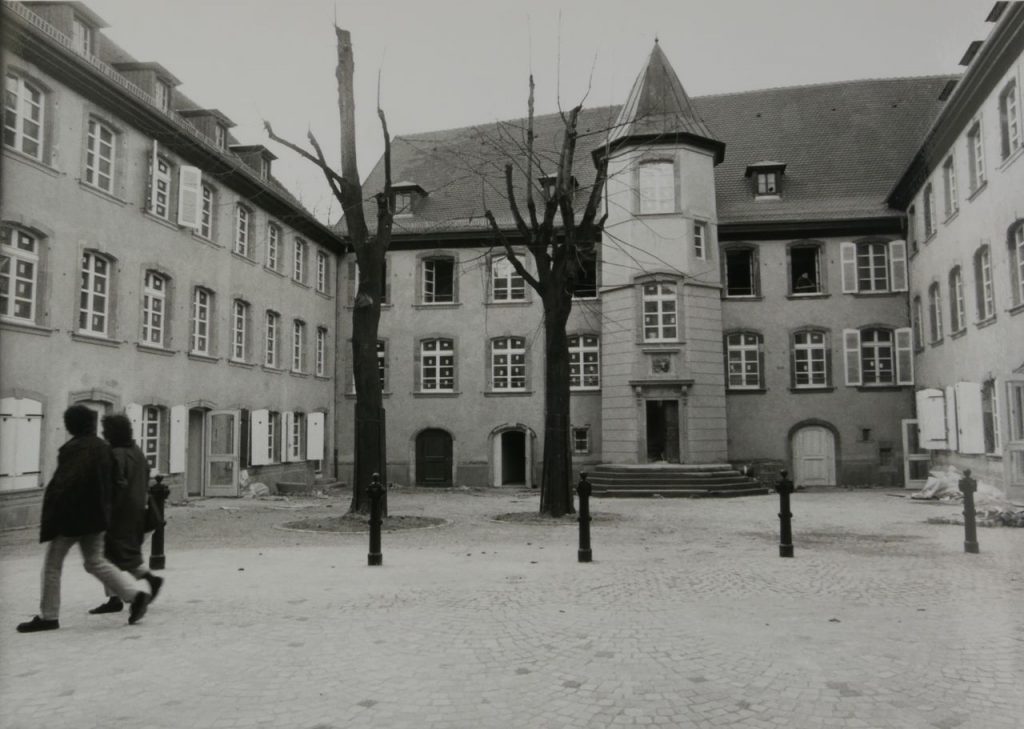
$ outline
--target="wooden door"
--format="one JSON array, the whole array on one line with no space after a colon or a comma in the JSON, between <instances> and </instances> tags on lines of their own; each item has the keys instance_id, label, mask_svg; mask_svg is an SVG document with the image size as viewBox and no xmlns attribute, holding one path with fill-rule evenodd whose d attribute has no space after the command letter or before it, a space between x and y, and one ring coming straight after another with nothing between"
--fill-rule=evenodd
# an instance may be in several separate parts
<instances>
[{"instance_id":1,"label":"wooden door","mask_svg":"<svg viewBox=\"0 0 1024 729\"><path fill-rule=\"evenodd\" d=\"M240 435L239 410L212 411L207 414L207 474L205 496L225 496L234 497L238 495L238 480Z\"/></svg>"},{"instance_id":2,"label":"wooden door","mask_svg":"<svg viewBox=\"0 0 1024 729\"><path fill-rule=\"evenodd\" d=\"M793 435L793 449L794 483L798 486L821 486L835 485L835 445L833 432L823 426L809 426L800 429Z\"/></svg>"},{"instance_id":3,"label":"wooden door","mask_svg":"<svg viewBox=\"0 0 1024 729\"><path fill-rule=\"evenodd\" d=\"M440 429L428 429L421 432L416 438L416 472L418 485L427 486L452 486L452 439L449 433Z\"/></svg>"}]
</instances>

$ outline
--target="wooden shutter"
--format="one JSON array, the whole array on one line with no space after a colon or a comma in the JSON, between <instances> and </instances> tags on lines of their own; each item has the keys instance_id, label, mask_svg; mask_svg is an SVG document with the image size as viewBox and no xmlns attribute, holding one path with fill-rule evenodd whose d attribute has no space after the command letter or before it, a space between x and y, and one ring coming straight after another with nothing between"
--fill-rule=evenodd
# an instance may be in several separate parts
<instances>
[{"instance_id":1,"label":"wooden shutter","mask_svg":"<svg viewBox=\"0 0 1024 729\"><path fill-rule=\"evenodd\" d=\"M281 414L281 462L290 462L293 460L291 450L291 436L294 417L294 413L290 411L286 411Z\"/></svg>"},{"instance_id":2,"label":"wooden shutter","mask_svg":"<svg viewBox=\"0 0 1024 729\"><path fill-rule=\"evenodd\" d=\"M858 386L862 384L861 363L860 334L859 330L853 329L844 329L843 334L844 344L845 377L847 386Z\"/></svg>"},{"instance_id":3,"label":"wooden shutter","mask_svg":"<svg viewBox=\"0 0 1024 729\"><path fill-rule=\"evenodd\" d=\"M149 175L147 191L146 208L150 213L155 213L156 187L156 177L158 166L158 158L159 150L157 140L154 139L148 161L148 167Z\"/></svg>"},{"instance_id":4,"label":"wooden shutter","mask_svg":"<svg viewBox=\"0 0 1024 729\"><path fill-rule=\"evenodd\" d=\"M851 242L844 242L840 244L842 288L843 293L857 293L858 289L857 270L857 248L855 243Z\"/></svg>"},{"instance_id":5,"label":"wooden shutter","mask_svg":"<svg viewBox=\"0 0 1024 729\"><path fill-rule=\"evenodd\" d=\"M306 417L307 440L306 445L306 460L323 460L324 454L324 440L325 414L322 412L311 412Z\"/></svg>"},{"instance_id":6,"label":"wooden shutter","mask_svg":"<svg viewBox=\"0 0 1024 729\"><path fill-rule=\"evenodd\" d=\"M958 426L959 452L965 454L985 454L985 449L982 398L982 387L979 383L969 382L958 382L955 386L956 412Z\"/></svg>"},{"instance_id":7,"label":"wooden shutter","mask_svg":"<svg viewBox=\"0 0 1024 729\"><path fill-rule=\"evenodd\" d=\"M958 450L959 442L957 421L955 388L952 386L945 387L945 419L947 443L947 447L950 451L954 451Z\"/></svg>"},{"instance_id":8,"label":"wooden shutter","mask_svg":"<svg viewBox=\"0 0 1024 729\"><path fill-rule=\"evenodd\" d=\"M901 240L889 241L889 252L891 287L891 291L908 291L907 253L906 242Z\"/></svg>"},{"instance_id":9,"label":"wooden shutter","mask_svg":"<svg viewBox=\"0 0 1024 729\"><path fill-rule=\"evenodd\" d=\"M128 418L131 424L133 434L136 441L139 442L143 435L142 418L143 408L140 404L130 403L125 408L125 414Z\"/></svg>"},{"instance_id":10,"label":"wooden shutter","mask_svg":"<svg viewBox=\"0 0 1024 729\"><path fill-rule=\"evenodd\" d=\"M253 466L266 464L270 462L267 446L269 434L268 426L269 420L269 409L256 409L251 412L250 419L250 445L251 455L250 462Z\"/></svg>"},{"instance_id":11,"label":"wooden shutter","mask_svg":"<svg viewBox=\"0 0 1024 729\"><path fill-rule=\"evenodd\" d=\"M41 403L27 398L5 398L0 401L0 490L26 489L39 486L41 442L42 408Z\"/></svg>"},{"instance_id":12,"label":"wooden shutter","mask_svg":"<svg viewBox=\"0 0 1024 729\"><path fill-rule=\"evenodd\" d=\"M250 432L250 410L242 408L239 412L239 468L243 469L247 468L251 465L250 454L250 445L251 441Z\"/></svg>"},{"instance_id":13,"label":"wooden shutter","mask_svg":"<svg viewBox=\"0 0 1024 729\"><path fill-rule=\"evenodd\" d=\"M908 327L894 330L896 371L897 385L910 385L914 384L913 361L913 330Z\"/></svg>"},{"instance_id":14,"label":"wooden shutter","mask_svg":"<svg viewBox=\"0 0 1024 729\"><path fill-rule=\"evenodd\" d=\"M182 404L170 408L169 469L169 473L184 473L186 466L188 408Z\"/></svg>"},{"instance_id":15,"label":"wooden shutter","mask_svg":"<svg viewBox=\"0 0 1024 729\"><path fill-rule=\"evenodd\" d=\"M923 389L916 392L916 417L918 424L920 447L931 450L947 449L945 395L941 389Z\"/></svg>"},{"instance_id":16,"label":"wooden shutter","mask_svg":"<svg viewBox=\"0 0 1024 729\"><path fill-rule=\"evenodd\" d=\"M200 168L189 166L181 166L179 170L178 211L178 224L190 228L199 228L202 206L202 191L201 182L202 176Z\"/></svg>"}]
</instances>

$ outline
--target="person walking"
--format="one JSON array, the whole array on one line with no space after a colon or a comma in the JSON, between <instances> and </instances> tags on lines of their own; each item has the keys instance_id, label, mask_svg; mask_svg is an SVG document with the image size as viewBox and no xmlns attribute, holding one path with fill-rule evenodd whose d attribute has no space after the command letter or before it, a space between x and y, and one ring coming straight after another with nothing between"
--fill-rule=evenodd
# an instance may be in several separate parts
<instances>
[{"instance_id":1,"label":"person walking","mask_svg":"<svg viewBox=\"0 0 1024 729\"><path fill-rule=\"evenodd\" d=\"M129 624L137 623L145 615L150 599L150 586L144 581L139 581L116 567L103 556L104 540L103 533L109 524L111 494L114 484L114 459L109 445L96 435L96 417L93 411L82 405L73 405L64 412L64 426L71 437L59 450L57 467L44 492L39 542L47 544L42 574L40 614L17 626L17 632L25 633L58 629L63 562L71 548L77 544L83 556L84 568L124 601L130 603Z\"/></svg>"},{"instance_id":2,"label":"person walking","mask_svg":"<svg viewBox=\"0 0 1024 729\"><path fill-rule=\"evenodd\" d=\"M118 568L146 581L149 585L151 593L150 604L155 600L162 586L163 578L153 574L146 565L142 550L144 539L150 468L144 453L133 440L132 423L125 414L106 415L102 420L102 435L111 447L115 465L114 491L111 502L111 520L105 535L104 556ZM102 614L120 612L125 602L107 586L108 601L90 610L89 614Z\"/></svg>"}]
</instances>

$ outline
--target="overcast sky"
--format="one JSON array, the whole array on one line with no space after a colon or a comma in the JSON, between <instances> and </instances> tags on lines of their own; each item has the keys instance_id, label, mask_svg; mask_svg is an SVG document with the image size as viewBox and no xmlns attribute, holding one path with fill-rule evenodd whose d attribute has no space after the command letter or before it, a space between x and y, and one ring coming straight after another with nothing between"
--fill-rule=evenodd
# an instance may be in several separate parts
<instances>
[{"instance_id":1,"label":"overcast sky","mask_svg":"<svg viewBox=\"0 0 1024 729\"><path fill-rule=\"evenodd\" d=\"M274 174L323 220L338 214L316 168L265 138L261 120L270 119L278 133L304 142L307 128L313 128L333 163L339 158L333 21L352 32L356 67L356 101L359 168L365 178L381 153L382 145L376 114L377 76L381 71L381 100L393 136L525 116L528 74L532 66L537 85L537 113L547 113L576 103L591 85L587 107L622 103L657 38L691 96L851 79L955 73L969 41L985 38L991 26L983 21L993 3L958 0L773 0L769 2L710 0L530 0L490 2L478 0L84 0L111 26L103 31L139 61L158 61L182 81L181 90L202 106L222 109L238 126L232 131L244 143L266 143L278 156Z\"/></svg>"}]
</instances>

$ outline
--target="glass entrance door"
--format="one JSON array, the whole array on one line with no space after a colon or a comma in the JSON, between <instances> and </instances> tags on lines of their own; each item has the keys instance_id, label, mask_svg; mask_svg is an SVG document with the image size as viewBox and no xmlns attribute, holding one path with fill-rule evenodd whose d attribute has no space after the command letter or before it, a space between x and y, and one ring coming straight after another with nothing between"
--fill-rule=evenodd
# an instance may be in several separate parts
<instances>
[{"instance_id":1,"label":"glass entrance door","mask_svg":"<svg viewBox=\"0 0 1024 729\"><path fill-rule=\"evenodd\" d=\"M239 433L239 411L212 411L208 414L207 429L207 469L206 496L228 496L233 497L238 495Z\"/></svg>"}]
</instances>

